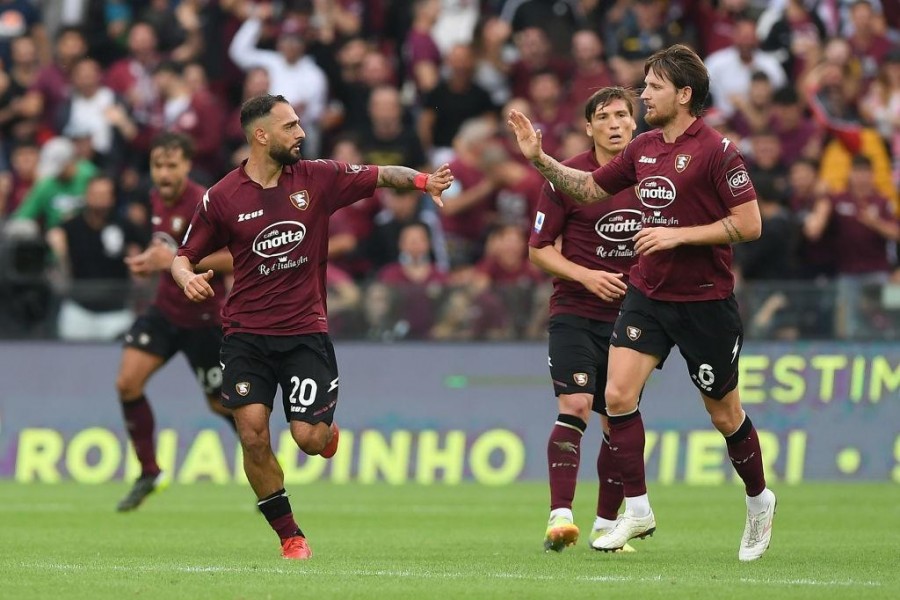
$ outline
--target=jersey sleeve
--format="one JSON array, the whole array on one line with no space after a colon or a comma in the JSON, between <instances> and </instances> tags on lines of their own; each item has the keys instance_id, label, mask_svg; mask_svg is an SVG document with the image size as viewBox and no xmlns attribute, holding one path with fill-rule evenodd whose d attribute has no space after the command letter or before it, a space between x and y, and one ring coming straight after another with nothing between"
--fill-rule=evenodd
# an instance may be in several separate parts
<instances>
[{"instance_id":1,"label":"jersey sleeve","mask_svg":"<svg viewBox=\"0 0 900 600\"><path fill-rule=\"evenodd\" d=\"M712 171L711 176L719 197L727 207L734 207L747 202L755 200L757 196L742 156L737 147L727 138L723 138L722 143L723 148L718 151L718 160L713 160L711 164Z\"/></svg>"},{"instance_id":2,"label":"jersey sleeve","mask_svg":"<svg viewBox=\"0 0 900 600\"><path fill-rule=\"evenodd\" d=\"M374 194L378 177L378 167L373 165L361 165L329 160L318 160L312 162L311 166L315 173L314 177L321 177L323 181L331 182L326 189L326 196L329 207L329 212L333 213L360 200L370 197Z\"/></svg>"},{"instance_id":3,"label":"jersey sleeve","mask_svg":"<svg viewBox=\"0 0 900 600\"><path fill-rule=\"evenodd\" d=\"M224 228L219 225L220 220L214 190L210 189L203 195L203 199L197 206L177 254L188 258L191 263L195 265L203 258L223 247L227 246L228 238Z\"/></svg>"},{"instance_id":4,"label":"jersey sleeve","mask_svg":"<svg viewBox=\"0 0 900 600\"><path fill-rule=\"evenodd\" d=\"M529 240L529 246L537 249L552 245L562 232L566 216L566 211L563 199L550 182L545 182L542 188L536 211L535 218Z\"/></svg>"},{"instance_id":5,"label":"jersey sleeve","mask_svg":"<svg viewBox=\"0 0 900 600\"><path fill-rule=\"evenodd\" d=\"M613 195L636 184L637 178L634 162L635 146L636 139L608 163L592 172L593 179L608 195Z\"/></svg>"}]
</instances>

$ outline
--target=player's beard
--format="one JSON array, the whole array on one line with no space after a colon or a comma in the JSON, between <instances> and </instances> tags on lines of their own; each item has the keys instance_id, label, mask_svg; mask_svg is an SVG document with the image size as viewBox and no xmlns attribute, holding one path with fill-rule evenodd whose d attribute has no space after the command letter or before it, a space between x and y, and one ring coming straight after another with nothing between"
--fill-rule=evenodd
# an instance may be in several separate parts
<instances>
[{"instance_id":1,"label":"player's beard","mask_svg":"<svg viewBox=\"0 0 900 600\"><path fill-rule=\"evenodd\" d=\"M275 147L273 146L270 150L269 154L272 159L285 166L296 164L300 160L301 156L299 150L295 155L293 152L294 146L285 146Z\"/></svg>"},{"instance_id":2,"label":"player's beard","mask_svg":"<svg viewBox=\"0 0 900 600\"><path fill-rule=\"evenodd\" d=\"M660 110L661 106L657 104L655 107L652 115L648 112L644 117L645 122L652 127L662 128L669 124L675 117L676 113L674 109L667 112L663 112Z\"/></svg>"}]
</instances>

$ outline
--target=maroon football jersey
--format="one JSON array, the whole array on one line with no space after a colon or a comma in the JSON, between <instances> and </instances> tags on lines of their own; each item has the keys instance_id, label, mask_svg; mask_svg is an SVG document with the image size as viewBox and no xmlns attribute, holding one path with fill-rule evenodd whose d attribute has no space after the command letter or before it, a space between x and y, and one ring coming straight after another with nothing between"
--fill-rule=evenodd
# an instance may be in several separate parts
<instances>
[{"instance_id":1,"label":"maroon football jersey","mask_svg":"<svg viewBox=\"0 0 900 600\"><path fill-rule=\"evenodd\" d=\"M329 218L333 212L356 201L372 196L377 182L378 167L324 160L304 161L284 167L276 187L264 189L248 177L242 165L229 173L209 190L198 207L179 253L193 262L226 245L234 258L234 285L222 312L224 334L243 332L267 335L290 335L327 332L325 284Z\"/></svg>"},{"instance_id":2,"label":"maroon football jersey","mask_svg":"<svg viewBox=\"0 0 900 600\"><path fill-rule=\"evenodd\" d=\"M153 303L171 323L179 327L193 328L220 324L219 316L226 294L226 289L221 277L216 276L210 283L216 295L210 302L196 303L189 300L168 273L163 273L159 280L155 298ZM204 195L205 188L189 180L181 196L170 205L166 203L155 188L151 193L153 237L163 240L175 250L184 235L197 207Z\"/></svg>"},{"instance_id":3,"label":"maroon football jersey","mask_svg":"<svg viewBox=\"0 0 900 600\"><path fill-rule=\"evenodd\" d=\"M558 236L562 236L561 254L572 262L590 269L627 274L636 261L633 237L641 227L641 207L632 189L626 189L603 201L588 205L581 205L546 182L539 202L529 243L530 247L539 248L554 244ZM587 290L581 283L559 278L553 278L554 291L550 301L550 315L569 314L606 322L615 322L622 300L606 302ZM593 149L565 160L564 165L586 171L593 171L599 168Z\"/></svg>"},{"instance_id":4,"label":"maroon football jersey","mask_svg":"<svg viewBox=\"0 0 900 600\"><path fill-rule=\"evenodd\" d=\"M613 194L637 184L635 190L643 212L642 227L687 227L710 224L729 216L731 208L756 199L756 194L740 152L730 140L698 119L673 143L666 143L659 129L639 135L610 163L593 172L593 179L606 191ZM630 275L630 282L648 297L663 301L701 301L727 298L733 293L734 279L731 271L732 251L730 244L716 245L683 245L670 250L640 256Z\"/></svg>"}]
</instances>

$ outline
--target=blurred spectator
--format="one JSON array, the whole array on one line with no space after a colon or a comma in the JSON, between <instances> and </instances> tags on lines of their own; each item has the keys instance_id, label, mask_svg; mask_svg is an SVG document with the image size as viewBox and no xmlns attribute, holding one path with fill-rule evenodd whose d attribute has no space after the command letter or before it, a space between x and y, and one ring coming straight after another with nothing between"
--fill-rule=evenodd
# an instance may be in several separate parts
<instances>
[{"instance_id":1,"label":"blurred spectator","mask_svg":"<svg viewBox=\"0 0 900 600\"><path fill-rule=\"evenodd\" d=\"M86 189L84 210L77 216L48 232L48 241L61 268L64 287L68 292L61 306L58 323L59 335L64 340L113 339L127 331L133 318L132 311L127 307L129 275L128 269L124 262L125 257L137 255L147 242L131 225L115 216L116 199L113 180L101 176L91 179Z\"/></svg>"},{"instance_id":2,"label":"blurred spectator","mask_svg":"<svg viewBox=\"0 0 900 600\"><path fill-rule=\"evenodd\" d=\"M74 143L67 138L59 137L49 140L41 149L37 172L37 181L12 216L17 219L29 219L39 222L45 231L56 227L79 211L84 204L84 195L89 182L97 173L97 168L91 163L77 158Z\"/></svg>"},{"instance_id":3,"label":"blurred spectator","mask_svg":"<svg viewBox=\"0 0 900 600\"><path fill-rule=\"evenodd\" d=\"M819 125L805 114L796 91L792 86L786 86L774 93L773 100L774 121L771 128L776 132L781 144L783 163L790 165L802 158L816 161L821 154L823 141L823 133Z\"/></svg>"},{"instance_id":4,"label":"blurred spectator","mask_svg":"<svg viewBox=\"0 0 900 600\"><path fill-rule=\"evenodd\" d=\"M101 85L102 72L99 64L91 58L82 58L74 66L71 73L71 91L67 99L60 105L55 129L70 137L81 136L88 138L91 148L99 166L108 166L112 161L121 157L125 151L125 144L135 138L138 133L137 127L128 114L127 107L118 99L110 88Z\"/></svg>"},{"instance_id":5,"label":"blurred spectator","mask_svg":"<svg viewBox=\"0 0 900 600\"><path fill-rule=\"evenodd\" d=\"M312 57L307 55L304 37L307 33L307 23L296 17L291 17L280 24L275 51L256 48L263 25L262 18L271 12L271 5L254 5L251 16L241 26L235 35L229 48L229 55L233 62L245 71L253 67L264 67L270 76L271 93L284 95L296 111L307 134L304 144L304 157L317 158L321 148L320 121L324 113L328 96L328 82L325 74Z\"/></svg>"},{"instance_id":6,"label":"blurred spectator","mask_svg":"<svg viewBox=\"0 0 900 600\"><path fill-rule=\"evenodd\" d=\"M183 68L179 63L165 61L158 66L154 75L154 82L160 93L163 129L183 133L191 138L195 148L192 177L198 183L210 185L224 173L222 151L224 117L221 107L214 97L206 91L192 92L183 78Z\"/></svg>"},{"instance_id":7,"label":"blurred spectator","mask_svg":"<svg viewBox=\"0 0 900 600\"><path fill-rule=\"evenodd\" d=\"M576 114L564 93L563 85L554 71L548 69L533 74L529 88L529 97L532 109L530 117L535 128L541 130L543 147L544 151L551 155L556 156L564 134L577 122L575 118Z\"/></svg>"},{"instance_id":8,"label":"blurred spectator","mask_svg":"<svg viewBox=\"0 0 900 600\"><path fill-rule=\"evenodd\" d=\"M0 197L0 221L17 209L36 181L39 158L39 148L35 143L26 141L15 145L11 154L11 167L9 189L5 197Z\"/></svg>"},{"instance_id":9,"label":"blurred spectator","mask_svg":"<svg viewBox=\"0 0 900 600\"><path fill-rule=\"evenodd\" d=\"M432 29L432 36L444 55L454 46L460 44L472 44L474 37L474 33L480 12L480 3L476 0L441 0L441 8L437 20Z\"/></svg>"},{"instance_id":10,"label":"blurred spectator","mask_svg":"<svg viewBox=\"0 0 900 600\"><path fill-rule=\"evenodd\" d=\"M751 76L749 92L746 96L734 96L733 102L735 110L729 121L730 126L742 136L746 136L763 131L771 131L774 111L773 100L773 89L767 74L756 70Z\"/></svg>"},{"instance_id":11,"label":"blurred spectator","mask_svg":"<svg viewBox=\"0 0 900 600\"><path fill-rule=\"evenodd\" d=\"M849 17L852 25L852 32L847 38L855 56L861 61L864 80L869 81L876 77L879 66L891 49L891 43L881 32L876 22L876 15L869 0L855 0L851 5Z\"/></svg>"},{"instance_id":12,"label":"blurred spectator","mask_svg":"<svg viewBox=\"0 0 900 600\"><path fill-rule=\"evenodd\" d=\"M554 70L562 81L569 81L572 74L572 66L571 61L568 57L554 56L550 43L545 32L539 27L529 27L513 34L513 40L519 57L510 68L509 75L513 96L527 98L531 78L534 73L548 69Z\"/></svg>"},{"instance_id":13,"label":"blurred spectator","mask_svg":"<svg viewBox=\"0 0 900 600\"><path fill-rule=\"evenodd\" d=\"M58 32L55 45L54 62L42 68L32 86L24 98L20 109L23 116L30 118L38 118L43 128L48 132L52 132L53 123L59 106L65 99L70 83L70 74L73 67L87 52L87 44L81 30L75 27L65 27Z\"/></svg>"},{"instance_id":14,"label":"blurred spectator","mask_svg":"<svg viewBox=\"0 0 900 600\"><path fill-rule=\"evenodd\" d=\"M409 332L409 323L403 316L402 311L396 299L394 286L375 281L371 283L366 287L363 300L364 336L368 339L381 342L390 342L405 338Z\"/></svg>"},{"instance_id":15,"label":"blurred spectator","mask_svg":"<svg viewBox=\"0 0 900 600\"><path fill-rule=\"evenodd\" d=\"M28 0L0 0L0 62L8 66L11 62L11 45L14 40L26 37L33 39L40 48L41 54L45 57L49 54L46 49L47 43L46 31L42 22L40 10L36 5Z\"/></svg>"},{"instance_id":16,"label":"blurred spectator","mask_svg":"<svg viewBox=\"0 0 900 600\"><path fill-rule=\"evenodd\" d=\"M363 131L368 125L368 103L371 90L382 85L396 85L394 70L385 55L370 47L363 39L355 38L348 41L338 49L336 57L339 67L339 73L333 93L335 101L330 105L327 119L330 126L350 132Z\"/></svg>"},{"instance_id":17,"label":"blurred spectator","mask_svg":"<svg viewBox=\"0 0 900 600\"><path fill-rule=\"evenodd\" d=\"M383 208L375 215L373 231L365 242L365 255L372 261L374 269L379 269L391 263L399 261L399 239L401 231L408 225L415 223L423 223L428 229L431 243L430 254L436 266L443 272L447 272L449 268L446 246L439 218L434 210L422 203L422 192L418 190L397 191L393 190L384 190L382 197Z\"/></svg>"},{"instance_id":18,"label":"blurred spectator","mask_svg":"<svg viewBox=\"0 0 900 600\"><path fill-rule=\"evenodd\" d=\"M432 29L437 21L441 8L441 0L415 0L412 5L413 17L412 25L404 41L402 53L408 79L414 87L417 100L435 88L440 80L441 53L431 34Z\"/></svg>"},{"instance_id":19,"label":"blurred spectator","mask_svg":"<svg viewBox=\"0 0 900 600\"><path fill-rule=\"evenodd\" d=\"M509 25L504 21L496 17L489 16L481 18L476 25L473 35L472 47L476 57L476 63L474 79L475 83L487 91L495 105L499 106L509 100L511 94L508 73L513 59L511 55L514 51L507 45L511 32Z\"/></svg>"},{"instance_id":20,"label":"blurred spectator","mask_svg":"<svg viewBox=\"0 0 900 600\"><path fill-rule=\"evenodd\" d=\"M436 267L431 258L431 242L428 227L423 223L410 223L403 227L399 234L398 243L399 254L397 262L389 264L378 273L378 282L392 286L397 295L399 307L409 325L408 339L421 339L426 338L435 320L435 303L440 297L447 282L446 276Z\"/></svg>"},{"instance_id":21,"label":"blurred spectator","mask_svg":"<svg viewBox=\"0 0 900 600\"><path fill-rule=\"evenodd\" d=\"M468 119L485 116L490 117L495 116L496 110L487 92L474 83L474 55L471 47L459 45L452 49L446 60L448 75L423 99L423 107L419 117L418 132L431 164L438 165L452 160L453 154L452 147L453 139L462 124Z\"/></svg>"},{"instance_id":22,"label":"blurred spectator","mask_svg":"<svg viewBox=\"0 0 900 600\"><path fill-rule=\"evenodd\" d=\"M763 35L759 48L770 53L779 60L785 73L794 81L808 68L803 58L811 44L820 44L826 37L827 33L824 24L815 11L809 9L804 0L788 0L780 16Z\"/></svg>"},{"instance_id":23,"label":"blurred spectator","mask_svg":"<svg viewBox=\"0 0 900 600\"><path fill-rule=\"evenodd\" d=\"M530 28L539 28L545 32L555 54L559 56L568 56L573 35L582 24L581 12L578 0L505 0L500 13L500 18L510 24L514 34Z\"/></svg>"},{"instance_id":24,"label":"blurred spectator","mask_svg":"<svg viewBox=\"0 0 900 600\"><path fill-rule=\"evenodd\" d=\"M866 157L858 156L853 159L848 192L833 196L831 218L834 223L834 237L832 241L836 254L840 314L837 325L837 334L843 338L859 335L871 324L864 321L863 314L863 295L865 286L879 286L887 282L893 268L889 259L888 241L897 242L900 238L900 224L887 199L879 195L875 185L871 162Z\"/></svg>"},{"instance_id":25,"label":"blurred spectator","mask_svg":"<svg viewBox=\"0 0 900 600\"><path fill-rule=\"evenodd\" d=\"M604 60L604 47L599 35L595 32L587 29L583 29L576 32L572 40L572 56L574 60L574 71L572 77L568 82L568 103L579 111L585 101L599 88L612 85L613 81L611 73Z\"/></svg>"},{"instance_id":26,"label":"blurred spectator","mask_svg":"<svg viewBox=\"0 0 900 600\"><path fill-rule=\"evenodd\" d=\"M367 10L367 3L362 0L312 0L313 12L312 21L316 23L317 33L319 41L324 44L331 44L338 40L354 37L361 34Z\"/></svg>"},{"instance_id":27,"label":"blurred spectator","mask_svg":"<svg viewBox=\"0 0 900 600\"><path fill-rule=\"evenodd\" d=\"M153 74L163 58L158 50L158 41L156 32L150 24L138 22L132 25L128 33L128 55L112 64L106 72L105 83L124 100L132 117L140 128L145 130L141 145L149 147L149 142L158 123L154 121L158 99L158 91L153 80Z\"/></svg>"},{"instance_id":28,"label":"blurred spectator","mask_svg":"<svg viewBox=\"0 0 900 600\"><path fill-rule=\"evenodd\" d=\"M493 223L498 226L515 226L525 233L529 232L540 196L544 178L538 171L512 158L501 144L495 143L486 148L481 158L481 167L486 177L492 181L495 192Z\"/></svg>"},{"instance_id":29,"label":"blurred spectator","mask_svg":"<svg viewBox=\"0 0 900 600\"><path fill-rule=\"evenodd\" d=\"M791 164L789 175L790 189L790 207L799 223L800 237L797 249L797 269L794 276L804 279L831 278L835 273L835 254L832 242L834 238L833 226L829 226L829 218L831 210L826 186L818 180L818 165L811 160L801 159Z\"/></svg>"},{"instance_id":30,"label":"blurred spectator","mask_svg":"<svg viewBox=\"0 0 900 600\"><path fill-rule=\"evenodd\" d=\"M247 144L246 135L240 123L240 113L243 103L253 97L268 93L271 86L268 71L261 67L255 67L248 70L244 78L240 102L227 117L224 126L225 141L227 149L230 153Z\"/></svg>"},{"instance_id":31,"label":"blurred spectator","mask_svg":"<svg viewBox=\"0 0 900 600\"><path fill-rule=\"evenodd\" d=\"M750 137L751 154L748 166L748 173L755 186L762 186L767 190L772 190L779 200L788 195L788 173L781 156L781 148L778 136L770 130L763 130Z\"/></svg>"},{"instance_id":32,"label":"blurred spectator","mask_svg":"<svg viewBox=\"0 0 900 600\"><path fill-rule=\"evenodd\" d=\"M335 265L329 264L326 272L327 310L329 330L337 336L356 335L360 326L357 322L358 311L362 295L361 290L355 283L350 275Z\"/></svg>"},{"instance_id":33,"label":"blurred spectator","mask_svg":"<svg viewBox=\"0 0 900 600\"><path fill-rule=\"evenodd\" d=\"M203 49L204 44L199 13L202 0L181 0L177 4L168 0L150 0L138 15L137 20L149 24L157 34L160 51L171 59L183 63L196 59Z\"/></svg>"},{"instance_id":34,"label":"blurred spectator","mask_svg":"<svg viewBox=\"0 0 900 600\"><path fill-rule=\"evenodd\" d=\"M886 56L884 63L880 65L878 77L872 84L867 94L863 99L860 105L862 116L874 126L888 145L893 159L894 185L900 187L900 49L896 49Z\"/></svg>"},{"instance_id":35,"label":"blurred spectator","mask_svg":"<svg viewBox=\"0 0 900 600\"><path fill-rule=\"evenodd\" d=\"M736 20L748 13L748 0L689 0L686 4L688 10L687 16L695 25L699 38L698 51L700 56L704 57L732 45Z\"/></svg>"},{"instance_id":36,"label":"blurred spectator","mask_svg":"<svg viewBox=\"0 0 900 600\"><path fill-rule=\"evenodd\" d=\"M0 63L5 69L0 69L0 138L9 141L23 141L33 138L36 133L37 120L29 118L25 97L25 93L36 83L39 70L39 59L36 45L30 37L21 37L12 41L11 64Z\"/></svg>"},{"instance_id":37,"label":"blurred spectator","mask_svg":"<svg viewBox=\"0 0 900 600\"><path fill-rule=\"evenodd\" d=\"M706 57L705 61L710 77L710 92L715 107L727 117L733 115L735 99L749 95L752 74L756 71L764 72L768 77L773 89L779 89L787 83L785 72L777 59L758 48L755 20L745 17L741 17L734 23L733 44Z\"/></svg>"},{"instance_id":38,"label":"blurred spectator","mask_svg":"<svg viewBox=\"0 0 900 600\"><path fill-rule=\"evenodd\" d=\"M368 110L369 124L359 141L364 163L379 165L403 165L423 171L431 171L427 166L428 162L424 154L419 139L411 125L412 119L404 110L398 90L391 86L379 86L373 90L370 96Z\"/></svg>"},{"instance_id":39,"label":"blurred spectator","mask_svg":"<svg viewBox=\"0 0 900 600\"><path fill-rule=\"evenodd\" d=\"M464 124L454 140L456 158L449 164L454 176L454 183L442 195L445 205L439 214L446 238L451 269L472 264L480 254L485 229L488 223L488 215L496 189L493 181L484 175L480 167L484 151L496 132L496 127L491 121L484 119L473 119Z\"/></svg>"},{"instance_id":40,"label":"blurred spectator","mask_svg":"<svg viewBox=\"0 0 900 600\"><path fill-rule=\"evenodd\" d=\"M49 250L38 225L34 221L18 220L6 222L0 234L0 337L40 337L49 336L53 329L49 317L54 304L53 295L46 276L46 268Z\"/></svg>"},{"instance_id":41,"label":"blurred spectator","mask_svg":"<svg viewBox=\"0 0 900 600\"><path fill-rule=\"evenodd\" d=\"M643 80L644 60L655 52L672 44L680 32L677 21L666 19L666 0L635 0L625 11L622 20L616 24L609 27L606 33L606 44L611 58L609 63L619 72L618 79L626 78L618 83L629 86Z\"/></svg>"}]
</instances>

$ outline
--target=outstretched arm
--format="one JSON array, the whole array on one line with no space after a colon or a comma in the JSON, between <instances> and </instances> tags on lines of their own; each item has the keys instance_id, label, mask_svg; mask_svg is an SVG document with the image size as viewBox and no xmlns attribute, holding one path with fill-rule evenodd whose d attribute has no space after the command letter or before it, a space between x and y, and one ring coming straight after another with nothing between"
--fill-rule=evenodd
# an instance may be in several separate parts
<instances>
[{"instance_id":1,"label":"outstretched arm","mask_svg":"<svg viewBox=\"0 0 900 600\"><path fill-rule=\"evenodd\" d=\"M430 174L422 173L410 168L401 166L382 166L378 167L377 187L389 187L401 190L419 189L429 194L438 206L444 206L440 195L453 183L453 177L448 164L443 164Z\"/></svg>"},{"instance_id":2,"label":"outstretched arm","mask_svg":"<svg viewBox=\"0 0 900 600\"><path fill-rule=\"evenodd\" d=\"M565 193L578 203L585 204L593 203L611 196L597 184L590 173L577 169L566 167L542 151L541 143L542 135L540 131L536 131L528 118L518 111L512 110L509 115L507 124L514 132L521 152L542 174L554 187L558 191Z\"/></svg>"}]
</instances>

